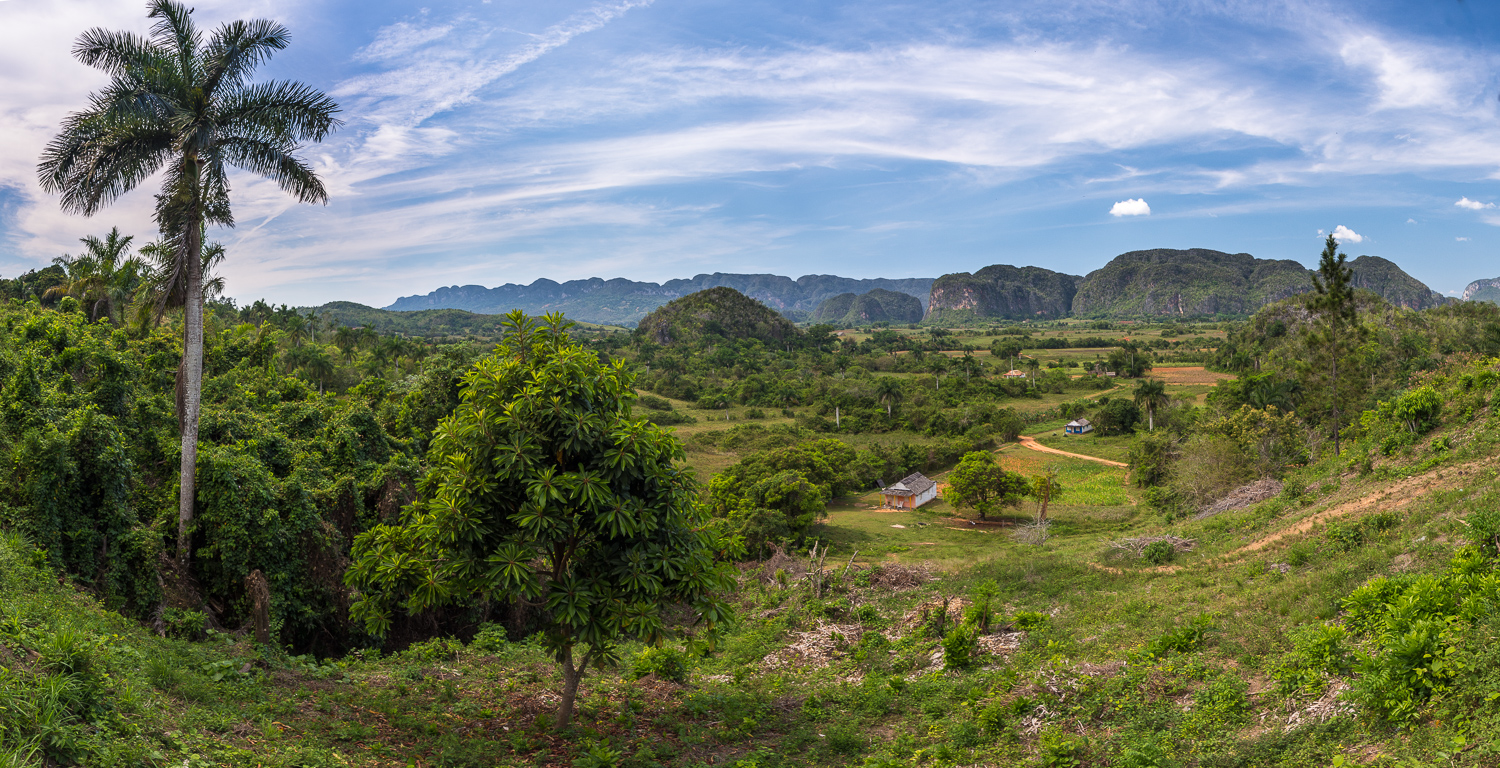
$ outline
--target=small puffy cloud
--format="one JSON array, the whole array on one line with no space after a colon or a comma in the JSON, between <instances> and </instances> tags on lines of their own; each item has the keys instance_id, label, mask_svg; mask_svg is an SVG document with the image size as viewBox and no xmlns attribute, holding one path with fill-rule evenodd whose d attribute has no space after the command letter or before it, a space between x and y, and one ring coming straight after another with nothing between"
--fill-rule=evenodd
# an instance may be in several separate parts
<instances>
[{"instance_id":1,"label":"small puffy cloud","mask_svg":"<svg viewBox=\"0 0 1500 768\"><path fill-rule=\"evenodd\" d=\"M1458 242L1467 242L1471 239L1467 237L1457 237L1454 239Z\"/></svg>"},{"instance_id":2,"label":"small puffy cloud","mask_svg":"<svg viewBox=\"0 0 1500 768\"><path fill-rule=\"evenodd\" d=\"M1116 202L1110 210L1110 214L1117 217L1124 216L1133 216L1148 215L1152 212L1146 201L1143 199L1129 199L1124 201Z\"/></svg>"},{"instance_id":3,"label":"small puffy cloud","mask_svg":"<svg viewBox=\"0 0 1500 768\"><path fill-rule=\"evenodd\" d=\"M1483 210L1497 207L1495 203L1485 203L1468 199L1466 196L1455 202L1455 206L1471 210Z\"/></svg>"},{"instance_id":4,"label":"small puffy cloud","mask_svg":"<svg viewBox=\"0 0 1500 768\"><path fill-rule=\"evenodd\" d=\"M1356 243L1362 243L1366 238L1343 225L1338 225L1332 233L1332 235L1338 242L1343 243L1349 242Z\"/></svg>"},{"instance_id":5,"label":"small puffy cloud","mask_svg":"<svg viewBox=\"0 0 1500 768\"><path fill-rule=\"evenodd\" d=\"M1416 220L1412 218L1408 218L1405 223L1412 224L1416 224L1417 222Z\"/></svg>"}]
</instances>

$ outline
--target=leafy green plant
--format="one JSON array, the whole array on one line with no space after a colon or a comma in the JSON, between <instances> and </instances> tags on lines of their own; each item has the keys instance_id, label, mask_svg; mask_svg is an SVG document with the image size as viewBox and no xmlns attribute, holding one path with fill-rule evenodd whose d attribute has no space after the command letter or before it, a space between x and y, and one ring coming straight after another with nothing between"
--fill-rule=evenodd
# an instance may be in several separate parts
<instances>
[{"instance_id":1,"label":"leafy green plant","mask_svg":"<svg viewBox=\"0 0 1500 768\"><path fill-rule=\"evenodd\" d=\"M978 632L974 625L966 623L953 629L943 640L944 661L946 667L954 669L967 669L974 663L974 654L978 646L977 640Z\"/></svg>"},{"instance_id":2,"label":"leafy green plant","mask_svg":"<svg viewBox=\"0 0 1500 768\"><path fill-rule=\"evenodd\" d=\"M646 648L636 655L629 666L632 678L638 679L654 674L660 679L684 685L688 682L691 667L686 653L676 648L668 646Z\"/></svg>"},{"instance_id":3,"label":"leafy green plant","mask_svg":"<svg viewBox=\"0 0 1500 768\"><path fill-rule=\"evenodd\" d=\"M1049 620L1048 614L1032 611L1018 611L1012 618L1011 622L1018 630L1028 632L1038 630L1045 626Z\"/></svg>"},{"instance_id":4,"label":"leafy green plant","mask_svg":"<svg viewBox=\"0 0 1500 768\"><path fill-rule=\"evenodd\" d=\"M1142 559L1148 563L1159 566L1169 563L1175 558L1176 550L1172 542L1164 540L1149 543L1142 551Z\"/></svg>"},{"instance_id":5,"label":"leafy green plant","mask_svg":"<svg viewBox=\"0 0 1500 768\"><path fill-rule=\"evenodd\" d=\"M1162 657L1172 653L1189 653L1200 649L1209 631L1213 629L1212 617L1207 614L1201 614L1183 625L1167 631L1148 644L1145 650L1148 656Z\"/></svg>"}]
</instances>

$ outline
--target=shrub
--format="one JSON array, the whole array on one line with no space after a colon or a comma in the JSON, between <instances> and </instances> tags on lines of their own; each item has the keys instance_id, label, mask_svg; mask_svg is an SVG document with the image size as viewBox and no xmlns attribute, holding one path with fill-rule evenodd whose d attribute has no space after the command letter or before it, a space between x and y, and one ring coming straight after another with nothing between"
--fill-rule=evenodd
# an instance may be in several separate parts
<instances>
[{"instance_id":1,"label":"shrub","mask_svg":"<svg viewBox=\"0 0 1500 768\"><path fill-rule=\"evenodd\" d=\"M661 679L684 685L688 682L690 671L689 660L684 652L675 648L663 646L646 648L634 657L631 666L631 674L633 678L638 679L654 674Z\"/></svg>"},{"instance_id":2,"label":"shrub","mask_svg":"<svg viewBox=\"0 0 1500 768\"><path fill-rule=\"evenodd\" d=\"M943 640L944 660L946 667L953 669L965 669L971 666L973 662L973 658L978 646L977 638L978 634L977 627L967 623L952 630Z\"/></svg>"},{"instance_id":3,"label":"shrub","mask_svg":"<svg viewBox=\"0 0 1500 768\"><path fill-rule=\"evenodd\" d=\"M1201 614L1183 626L1167 631L1147 645L1146 650L1148 655L1161 657L1171 653L1188 653L1200 649L1207 634L1212 628L1212 618L1206 614Z\"/></svg>"},{"instance_id":4,"label":"shrub","mask_svg":"<svg viewBox=\"0 0 1500 768\"><path fill-rule=\"evenodd\" d=\"M1019 611L1014 616L1011 623L1019 630L1028 632L1040 629L1046 624L1049 618L1046 614L1038 612L1028 611Z\"/></svg>"},{"instance_id":5,"label":"shrub","mask_svg":"<svg viewBox=\"0 0 1500 768\"><path fill-rule=\"evenodd\" d=\"M484 623L480 628L469 645L470 649L475 652L494 655L504 651L509 644L507 634L503 626L493 623Z\"/></svg>"},{"instance_id":6,"label":"shrub","mask_svg":"<svg viewBox=\"0 0 1500 768\"><path fill-rule=\"evenodd\" d=\"M1350 671L1350 655L1347 645L1347 632L1343 627L1334 625L1318 625L1299 629L1292 637L1294 649L1273 666L1272 675L1278 684L1277 691L1284 695L1299 693L1317 694L1323 689L1330 677L1346 674Z\"/></svg>"},{"instance_id":7,"label":"shrub","mask_svg":"<svg viewBox=\"0 0 1500 768\"><path fill-rule=\"evenodd\" d=\"M1172 561L1175 557L1176 551L1175 547L1170 541L1160 540L1149 544L1142 550L1142 559L1153 565L1163 565Z\"/></svg>"}]
</instances>

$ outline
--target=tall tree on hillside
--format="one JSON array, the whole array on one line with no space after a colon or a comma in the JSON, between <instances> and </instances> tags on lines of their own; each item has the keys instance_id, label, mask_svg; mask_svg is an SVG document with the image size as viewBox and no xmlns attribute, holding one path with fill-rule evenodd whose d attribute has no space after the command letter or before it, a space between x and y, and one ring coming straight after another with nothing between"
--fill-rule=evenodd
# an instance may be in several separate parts
<instances>
[{"instance_id":1,"label":"tall tree on hillside","mask_svg":"<svg viewBox=\"0 0 1500 768\"><path fill-rule=\"evenodd\" d=\"M902 399L902 390L899 380L891 376L885 376L878 379L875 384L875 393L878 400L886 405L888 418L892 415L892 405Z\"/></svg>"},{"instance_id":2,"label":"tall tree on hillside","mask_svg":"<svg viewBox=\"0 0 1500 768\"><path fill-rule=\"evenodd\" d=\"M1325 368L1329 384L1329 406L1336 457L1341 451L1340 434L1342 427L1339 387L1340 361L1348 355L1358 343L1358 318L1352 282L1352 269L1346 265L1347 256L1338 250L1339 245L1333 234L1328 234L1318 269L1312 278L1315 292L1307 303L1308 309L1315 319L1307 332L1309 344L1323 359L1318 363Z\"/></svg>"},{"instance_id":3,"label":"tall tree on hillside","mask_svg":"<svg viewBox=\"0 0 1500 768\"><path fill-rule=\"evenodd\" d=\"M73 52L82 63L103 70L112 79L84 111L71 114L44 151L38 170L43 190L61 195L63 210L91 215L164 168L163 190L157 196L155 218L164 237L183 255L175 263L185 271L185 393L182 416L178 559L188 563L195 494L195 472L203 355L202 245L204 224L233 226L229 197L228 167L235 167L270 179L302 203L327 202L327 192L312 168L294 153L303 142L317 142L338 126L337 105L321 92L296 82L249 83L252 71L289 41L288 29L270 20L227 22L206 39L191 20L192 9L171 0L151 0L148 17L155 20L149 35L93 29L80 36Z\"/></svg>"},{"instance_id":4,"label":"tall tree on hillside","mask_svg":"<svg viewBox=\"0 0 1500 768\"><path fill-rule=\"evenodd\" d=\"M1167 406L1169 399L1165 390L1165 382L1160 379L1143 379L1137 385L1134 391L1134 401L1137 406L1146 410L1148 417L1148 427L1150 431L1154 431L1154 414L1156 409Z\"/></svg>"}]
</instances>

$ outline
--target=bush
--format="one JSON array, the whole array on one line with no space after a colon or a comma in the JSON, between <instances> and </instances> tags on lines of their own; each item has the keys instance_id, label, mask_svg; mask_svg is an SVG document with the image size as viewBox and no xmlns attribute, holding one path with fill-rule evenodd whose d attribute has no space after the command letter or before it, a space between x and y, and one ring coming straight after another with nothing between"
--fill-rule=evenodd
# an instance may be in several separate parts
<instances>
[{"instance_id":1,"label":"bush","mask_svg":"<svg viewBox=\"0 0 1500 768\"><path fill-rule=\"evenodd\" d=\"M1163 565L1170 562L1175 558L1176 550L1174 545L1170 541L1160 540L1147 545L1142 552L1142 559L1153 565Z\"/></svg>"},{"instance_id":2,"label":"bush","mask_svg":"<svg viewBox=\"0 0 1500 768\"><path fill-rule=\"evenodd\" d=\"M1207 632L1212 629L1212 620L1209 615L1203 614L1196 617L1183 626L1167 631L1147 645L1146 653L1151 656L1161 657L1171 653L1188 653L1200 649L1206 637Z\"/></svg>"},{"instance_id":3,"label":"bush","mask_svg":"<svg viewBox=\"0 0 1500 768\"><path fill-rule=\"evenodd\" d=\"M690 665L686 653L675 648L663 646L647 648L635 656L631 664L631 675L635 680L654 674L660 679L683 685L687 684L690 673Z\"/></svg>"},{"instance_id":4,"label":"bush","mask_svg":"<svg viewBox=\"0 0 1500 768\"><path fill-rule=\"evenodd\" d=\"M505 628L501 625L493 623L484 623L479 629L469 646L471 650L479 653L495 655L506 649L510 645Z\"/></svg>"},{"instance_id":5,"label":"bush","mask_svg":"<svg viewBox=\"0 0 1500 768\"><path fill-rule=\"evenodd\" d=\"M1045 626L1049 619L1047 615L1039 612L1025 611L1019 611L1014 616L1011 623L1019 630L1028 632L1038 630Z\"/></svg>"},{"instance_id":6,"label":"bush","mask_svg":"<svg viewBox=\"0 0 1500 768\"><path fill-rule=\"evenodd\" d=\"M963 624L951 631L943 640L944 657L945 667L952 669L966 669L972 665L974 654L978 647L977 638L977 628L971 624Z\"/></svg>"}]
</instances>

